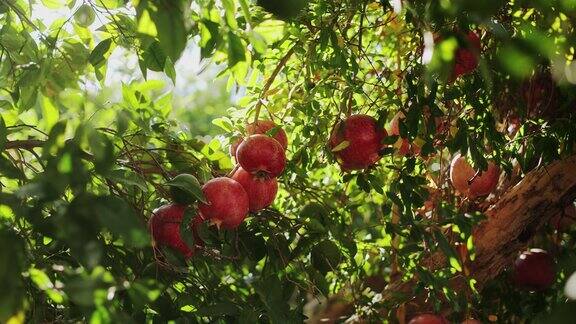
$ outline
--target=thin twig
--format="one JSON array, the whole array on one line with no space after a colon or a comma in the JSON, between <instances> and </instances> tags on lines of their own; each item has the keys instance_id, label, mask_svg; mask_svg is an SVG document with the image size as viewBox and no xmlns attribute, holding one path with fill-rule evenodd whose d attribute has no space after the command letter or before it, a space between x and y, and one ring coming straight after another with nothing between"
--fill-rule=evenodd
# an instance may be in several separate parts
<instances>
[{"instance_id":1,"label":"thin twig","mask_svg":"<svg viewBox=\"0 0 576 324\"><path fill-rule=\"evenodd\" d=\"M266 95L272 84L279 73L286 64L294 52L296 45L290 48L283 58L282 58L269 78L263 88L259 99L258 100L255 107L256 114L255 115L254 122L256 123L258 120L262 104L262 100Z\"/></svg>"}]
</instances>

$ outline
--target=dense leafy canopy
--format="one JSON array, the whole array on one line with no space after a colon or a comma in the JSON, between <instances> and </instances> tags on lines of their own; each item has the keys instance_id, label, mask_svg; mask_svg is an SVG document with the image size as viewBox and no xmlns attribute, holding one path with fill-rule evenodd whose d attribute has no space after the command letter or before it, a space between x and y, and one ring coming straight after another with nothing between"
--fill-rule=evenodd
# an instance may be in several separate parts
<instances>
[{"instance_id":1,"label":"dense leafy canopy","mask_svg":"<svg viewBox=\"0 0 576 324\"><path fill-rule=\"evenodd\" d=\"M574 153L576 138L575 44L576 0L406 1L334 0L297 1L203 0L0 0L0 322L89 321L95 323L181 320L190 322L297 323L312 315L314 305L336 294L356 307L349 313L372 321L399 320L398 309L413 296L426 292L430 306L458 322L470 315L485 321L516 321L557 317L559 321L575 317L574 304L566 303L563 289L566 277L576 270L575 229L559 234L552 227L536 235L533 243L554 252L558 273L552 288L532 294L513 289L505 274L479 292L464 263L474 256L472 230L501 191L487 198L467 199L453 190L448 177L451 155L461 152L475 167L485 170L491 160L506 172L501 183L514 184L529 170ZM280 190L272 207L251 215L237 230L223 230L204 222L197 231L203 243L188 261L172 249L154 247L146 226L153 209L171 201L170 192L176 190L187 201L204 201L199 185L230 172L234 165L227 146L246 134L245 125L258 119L272 119L288 133L287 167L278 179ZM336 124L352 114L368 114L385 128L399 111L404 114L396 134L386 137L382 160L365 171L342 172L334 153L327 141ZM212 63L219 66L214 84L227 83L225 88L209 84L206 89L165 87L187 82L178 66L199 66L196 74ZM136 59L140 75L110 86L109 65ZM383 298L381 292L386 282L409 279L416 274L419 279L412 294ZM420 262L438 250L449 258L442 269L431 271ZM447 286L449 277L462 275L470 285L466 293L459 293ZM60 17L48 24L35 13L58 10ZM188 245L199 244L187 225L179 229ZM182 224L189 224L198 212L195 202L186 210ZM404 140L419 149L403 156L397 153ZM479 37L479 48L469 36L471 32ZM192 178L173 178L182 173L192 174ZM210 122L219 127L219 132L206 126ZM198 57L186 54L199 48Z\"/></svg>"}]
</instances>

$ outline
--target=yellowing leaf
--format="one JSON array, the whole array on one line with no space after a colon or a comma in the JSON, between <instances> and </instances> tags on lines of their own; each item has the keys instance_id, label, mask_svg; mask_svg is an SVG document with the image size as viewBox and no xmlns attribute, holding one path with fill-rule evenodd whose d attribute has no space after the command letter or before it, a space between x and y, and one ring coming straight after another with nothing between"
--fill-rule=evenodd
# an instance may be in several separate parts
<instances>
[{"instance_id":1,"label":"yellowing leaf","mask_svg":"<svg viewBox=\"0 0 576 324\"><path fill-rule=\"evenodd\" d=\"M347 148L350 144L350 142L348 141L344 141L340 143L337 146L332 149L332 152L338 152L343 150Z\"/></svg>"}]
</instances>

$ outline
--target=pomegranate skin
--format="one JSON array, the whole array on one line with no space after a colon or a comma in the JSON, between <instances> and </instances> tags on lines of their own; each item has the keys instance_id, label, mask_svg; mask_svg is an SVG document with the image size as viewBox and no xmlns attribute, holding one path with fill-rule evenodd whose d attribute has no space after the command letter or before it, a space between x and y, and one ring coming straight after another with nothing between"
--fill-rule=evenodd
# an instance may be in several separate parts
<instances>
[{"instance_id":1,"label":"pomegranate skin","mask_svg":"<svg viewBox=\"0 0 576 324\"><path fill-rule=\"evenodd\" d=\"M420 153L420 147L414 143L410 143L409 139L399 138L403 142L398 150L398 154L402 156L415 155ZM393 118L390 124L390 129L389 134L392 135L400 136L399 125L400 120L406 118L402 112L398 112Z\"/></svg>"},{"instance_id":2,"label":"pomegranate skin","mask_svg":"<svg viewBox=\"0 0 576 324\"><path fill-rule=\"evenodd\" d=\"M345 120L338 123L334 128L330 137L329 146L332 150L345 141L350 144L343 149L333 152L344 171L365 169L373 165L382 158L380 151L385 147L382 143L383 139L387 136L386 130L378 127L377 122L374 118L366 115L352 115Z\"/></svg>"},{"instance_id":3,"label":"pomegranate skin","mask_svg":"<svg viewBox=\"0 0 576 324\"><path fill-rule=\"evenodd\" d=\"M248 135L265 134L272 129L278 126L272 121L266 120L260 120L250 124L248 124L246 128ZM283 129L279 128L277 132L272 137L280 143L285 150L287 149L288 145L288 141L286 133Z\"/></svg>"},{"instance_id":4,"label":"pomegranate skin","mask_svg":"<svg viewBox=\"0 0 576 324\"><path fill-rule=\"evenodd\" d=\"M256 122L248 124L246 127L247 135L265 134L269 131L277 126L273 121L265 120L261 120ZM286 150L288 146L288 140L286 132L280 128L272 137L280 143L282 147ZM243 141L242 139L238 139L231 144L230 149L230 155L236 159L237 150L239 146Z\"/></svg>"},{"instance_id":5,"label":"pomegranate skin","mask_svg":"<svg viewBox=\"0 0 576 324\"><path fill-rule=\"evenodd\" d=\"M278 183L276 178L263 177L259 177L248 172L241 168L240 168L233 174L232 178L241 184L247 193L249 200L249 210L252 212L256 212L270 206L273 202L276 196L278 189Z\"/></svg>"},{"instance_id":6,"label":"pomegranate skin","mask_svg":"<svg viewBox=\"0 0 576 324\"><path fill-rule=\"evenodd\" d=\"M284 149L278 141L266 135L257 134L250 136L241 143L237 151L237 160L241 167L253 174L257 173L267 175L271 177L278 177L283 171L286 164L286 158Z\"/></svg>"},{"instance_id":7,"label":"pomegranate skin","mask_svg":"<svg viewBox=\"0 0 576 324\"><path fill-rule=\"evenodd\" d=\"M238 159L236 157L237 150L239 146L243 141L242 139L237 139L230 144L229 152L230 156L234 158L234 159Z\"/></svg>"},{"instance_id":8,"label":"pomegranate skin","mask_svg":"<svg viewBox=\"0 0 576 324\"><path fill-rule=\"evenodd\" d=\"M549 288L555 280L555 267L553 258L545 251L540 249L532 249L524 252L515 260L512 275L512 281L518 288L531 291L537 291Z\"/></svg>"},{"instance_id":9,"label":"pomegranate skin","mask_svg":"<svg viewBox=\"0 0 576 324\"><path fill-rule=\"evenodd\" d=\"M451 77L452 81L456 79L460 76L465 75L471 73L478 67L480 51L481 51L481 41L478 35L474 32L470 31L467 35L468 46L457 48L455 55L455 62L453 71Z\"/></svg>"},{"instance_id":10,"label":"pomegranate skin","mask_svg":"<svg viewBox=\"0 0 576 324\"><path fill-rule=\"evenodd\" d=\"M450 177L453 187L462 194L470 198L488 195L496 189L500 173L500 169L492 162L488 162L488 169L475 177L476 172L466 160L466 159L459 154L457 154L451 162ZM468 181L473 178L475 179L468 185Z\"/></svg>"},{"instance_id":11,"label":"pomegranate skin","mask_svg":"<svg viewBox=\"0 0 576 324\"><path fill-rule=\"evenodd\" d=\"M156 245L164 245L180 252L185 258L189 258L193 256L196 250L195 246L190 249L182 239L180 235L180 225L182 221L186 207L187 206L176 204L169 204L160 207L154 210L149 222L149 229ZM198 215L193 220L191 225L196 245L202 246L203 244L197 232L197 228L203 220L202 216Z\"/></svg>"},{"instance_id":12,"label":"pomegranate skin","mask_svg":"<svg viewBox=\"0 0 576 324\"><path fill-rule=\"evenodd\" d=\"M202 188L205 197L208 204L202 203L199 204L199 209L204 218L221 228L229 229L233 229L239 226L247 216L249 211L249 200L248 195L240 183L235 180L225 177L219 177L206 182Z\"/></svg>"},{"instance_id":13,"label":"pomegranate skin","mask_svg":"<svg viewBox=\"0 0 576 324\"><path fill-rule=\"evenodd\" d=\"M411 319L408 323L409 324L448 324L448 321L443 317L438 315L432 314L421 314Z\"/></svg>"}]
</instances>

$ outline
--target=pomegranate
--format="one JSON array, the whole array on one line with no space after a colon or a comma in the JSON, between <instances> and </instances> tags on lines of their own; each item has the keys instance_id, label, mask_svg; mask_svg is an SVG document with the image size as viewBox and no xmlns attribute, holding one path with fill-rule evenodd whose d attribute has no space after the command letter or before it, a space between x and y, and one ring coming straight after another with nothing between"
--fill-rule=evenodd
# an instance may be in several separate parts
<instances>
[{"instance_id":1,"label":"pomegranate","mask_svg":"<svg viewBox=\"0 0 576 324\"><path fill-rule=\"evenodd\" d=\"M237 151L237 160L241 167L253 174L257 173L262 176L277 177L283 172L286 162L285 151L278 141L266 135L256 134L258 135L251 135L240 144Z\"/></svg>"},{"instance_id":2,"label":"pomegranate","mask_svg":"<svg viewBox=\"0 0 576 324\"><path fill-rule=\"evenodd\" d=\"M239 226L247 216L249 211L249 200L248 195L240 183L235 180L225 177L219 177L206 182L202 188L205 198L208 203L200 203L199 206L200 213L208 220L219 227L227 229L233 229Z\"/></svg>"},{"instance_id":3,"label":"pomegranate","mask_svg":"<svg viewBox=\"0 0 576 324\"><path fill-rule=\"evenodd\" d=\"M250 135L261 134L265 134L272 129L278 127L273 121L265 120L261 120L247 125L246 129L249 136ZM285 150L288 146L288 141L287 136L284 130L279 128L275 134L272 137L280 143Z\"/></svg>"},{"instance_id":4,"label":"pomegranate","mask_svg":"<svg viewBox=\"0 0 576 324\"><path fill-rule=\"evenodd\" d=\"M500 173L500 169L493 162L489 162L487 170L476 175L477 171L473 169L466 159L459 154L457 154L452 161L450 171L450 177L453 187L462 194L470 198L487 195L496 189Z\"/></svg>"},{"instance_id":5,"label":"pomegranate","mask_svg":"<svg viewBox=\"0 0 576 324\"><path fill-rule=\"evenodd\" d=\"M273 121L265 120L262 120L249 124L246 127L247 135L265 134L272 129L278 127ZM285 151L288 146L288 139L286 133L283 129L279 128L276 132L272 137L280 143ZM236 154L238 147L243 141L242 139L237 139L231 144L230 149L230 155L236 158Z\"/></svg>"},{"instance_id":6,"label":"pomegranate","mask_svg":"<svg viewBox=\"0 0 576 324\"><path fill-rule=\"evenodd\" d=\"M409 324L448 324L448 321L443 317L439 315L431 314L421 314L411 319L408 323Z\"/></svg>"},{"instance_id":7,"label":"pomegranate","mask_svg":"<svg viewBox=\"0 0 576 324\"><path fill-rule=\"evenodd\" d=\"M379 161L382 156L380 152L384 146L382 142L387 135L386 130L378 127L377 122L374 118L366 115L352 115L345 120L336 124L330 137L329 145L344 171L353 170L359 170L367 168ZM344 145L344 147L338 147ZM347 144L342 143L347 142Z\"/></svg>"},{"instance_id":8,"label":"pomegranate","mask_svg":"<svg viewBox=\"0 0 576 324\"><path fill-rule=\"evenodd\" d=\"M149 228L155 244L159 246L163 245L180 252L185 258L189 258L194 255L196 249L195 247L189 248L180 236L180 226L186 207L185 205L175 204L169 204L160 207L154 210L149 222ZM202 242L197 233L197 228L203 220L202 216L196 216L191 224L196 245L202 246Z\"/></svg>"},{"instance_id":9,"label":"pomegranate","mask_svg":"<svg viewBox=\"0 0 576 324\"><path fill-rule=\"evenodd\" d=\"M256 212L270 206L273 202L276 196L278 188L278 183L276 178L262 177L255 175L249 173L240 167L231 178L240 183L247 193L249 200L249 208L251 212Z\"/></svg>"},{"instance_id":10,"label":"pomegranate","mask_svg":"<svg viewBox=\"0 0 576 324\"><path fill-rule=\"evenodd\" d=\"M532 291L544 290L552 285L555 279L555 268L554 261L550 255L546 251L539 249L531 249L522 253L515 261L512 273L512 282L519 288Z\"/></svg>"},{"instance_id":11,"label":"pomegranate","mask_svg":"<svg viewBox=\"0 0 576 324\"><path fill-rule=\"evenodd\" d=\"M230 144L229 152L230 156L236 159L236 153L239 146L239 145L244 141L240 138L237 139L232 141Z\"/></svg>"},{"instance_id":12,"label":"pomegranate","mask_svg":"<svg viewBox=\"0 0 576 324\"><path fill-rule=\"evenodd\" d=\"M463 47L459 47L456 51L455 56L455 60L454 66L451 77L452 82L460 76L468 74L473 72L477 68L479 61L479 57L481 49L481 42L479 37L474 31L469 31L466 36L467 40L467 44Z\"/></svg>"},{"instance_id":13,"label":"pomegranate","mask_svg":"<svg viewBox=\"0 0 576 324\"><path fill-rule=\"evenodd\" d=\"M420 153L420 147L414 143L410 143L408 139L403 138L399 138L399 143L401 140L401 144L397 153L403 156L410 155L415 155ZM393 118L390 124L390 135L400 136L399 125L401 119L405 119L405 115L401 112L398 112Z\"/></svg>"}]
</instances>

